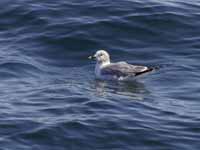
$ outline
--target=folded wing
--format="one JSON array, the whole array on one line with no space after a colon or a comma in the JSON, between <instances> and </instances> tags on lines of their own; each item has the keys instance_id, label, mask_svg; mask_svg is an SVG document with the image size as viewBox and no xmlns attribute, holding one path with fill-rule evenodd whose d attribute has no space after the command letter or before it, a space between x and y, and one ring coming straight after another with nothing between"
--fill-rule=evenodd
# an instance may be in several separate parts
<instances>
[{"instance_id":1,"label":"folded wing","mask_svg":"<svg viewBox=\"0 0 200 150\"><path fill-rule=\"evenodd\" d=\"M153 70L145 66L138 66L129 64L125 62L120 62L118 63L113 63L108 65L103 68L102 67L101 74L104 75L115 75L119 77L121 76L125 77L126 76L137 76L147 72L151 71Z\"/></svg>"}]
</instances>

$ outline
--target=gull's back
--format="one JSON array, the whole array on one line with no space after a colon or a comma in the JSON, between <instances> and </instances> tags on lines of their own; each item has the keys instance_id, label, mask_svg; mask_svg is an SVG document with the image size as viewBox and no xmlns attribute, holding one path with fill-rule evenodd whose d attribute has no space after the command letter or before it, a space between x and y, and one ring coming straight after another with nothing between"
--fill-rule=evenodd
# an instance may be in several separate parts
<instances>
[{"instance_id":1,"label":"gull's back","mask_svg":"<svg viewBox=\"0 0 200 150\"><path fill-rule=\"evenodd\" d=\"M146 67L147 66L142 66L132 65L125 62L120 62L116 63L112 63L108 65L107 65L101 69L101 75L108 76L125 77L136 76L144 73L147 72L151 71L150 68Z\"/></svg>"}]
</instances>

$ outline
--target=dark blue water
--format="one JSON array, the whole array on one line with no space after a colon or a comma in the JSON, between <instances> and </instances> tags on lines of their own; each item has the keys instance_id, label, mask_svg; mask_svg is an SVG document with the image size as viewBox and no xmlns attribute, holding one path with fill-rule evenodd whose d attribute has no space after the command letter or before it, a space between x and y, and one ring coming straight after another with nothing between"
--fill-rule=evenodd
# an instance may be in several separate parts
<instances>
[{"instance_id":1,"label":"dark blue water","mask_svg":"<svg viewBox=\"0 0 200 150\"><path fill-rule=\"evenodd\" d=\"M200 146L200 0L185 1L181 0L168 0L164 1L154 0L117 0L113 1L105 0L98 1L64 0L53 1L49 0L42 1L36 0L1 0L0 5L0 149L5 150L39 149L80 150L110 149L121 150L199 150ZM94 63L86 58L99 49L107 49L113 61L125 60L135 64L154 66L162 66L160 70L132 83L121 83L101 81L96 81L94 77Z\"/></svg>"}]
</instances>

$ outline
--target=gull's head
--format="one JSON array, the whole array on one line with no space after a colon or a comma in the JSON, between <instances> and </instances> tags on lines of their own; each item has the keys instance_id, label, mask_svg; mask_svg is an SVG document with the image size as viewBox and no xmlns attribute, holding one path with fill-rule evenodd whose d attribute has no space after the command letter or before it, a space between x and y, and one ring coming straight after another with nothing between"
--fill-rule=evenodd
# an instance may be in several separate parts
<instances>
[{"instance_id":1,"label":"gull's head","mask_svg":"<svg viewBox=\"0 0 200 150\"><path fill-rule=\"evenodd\" d=\"M95 54L95 55L89 57L90 59L94 58L97 62L97 63L102 64L109 64L110 62L110 57L108 53L109 52L107 52L104 50L98 50Z\"/></svg>"}]
</instances>

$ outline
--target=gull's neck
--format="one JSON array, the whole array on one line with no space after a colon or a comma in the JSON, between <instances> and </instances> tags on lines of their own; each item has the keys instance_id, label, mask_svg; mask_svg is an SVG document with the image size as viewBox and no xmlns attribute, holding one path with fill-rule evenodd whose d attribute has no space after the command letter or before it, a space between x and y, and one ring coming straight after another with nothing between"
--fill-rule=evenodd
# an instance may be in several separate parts
<instances>
[{"instance_id":1,"label":"gull's neck","mask_svg":"<svg viewBox=\"0 0 200 150\"><path fill-rule=\"evenodd\" d=\"M97 67L101 68L106 66L110 64L110 61L105 61L107 62L98 62L96 63L96 67Z\"/></svg>"},{"instance_id":2,"label":"gull's neck","mask_svg":"<svg viewBox=\"0 0 200 150\"><path fill-rule=\"evenodd\" d=\"M101 72L101 68L102 68L110 64L110 61L105 62L101 63L97 62L95 68L95 72L96 76L100 76Z\"/></svg>"}]
</instances>

